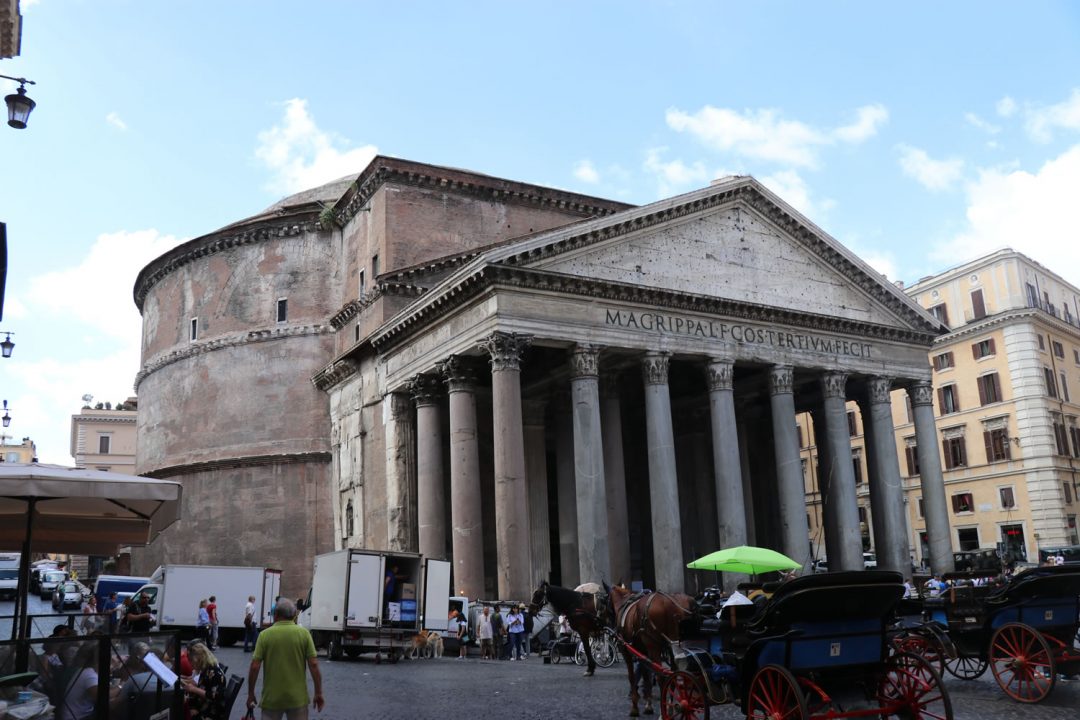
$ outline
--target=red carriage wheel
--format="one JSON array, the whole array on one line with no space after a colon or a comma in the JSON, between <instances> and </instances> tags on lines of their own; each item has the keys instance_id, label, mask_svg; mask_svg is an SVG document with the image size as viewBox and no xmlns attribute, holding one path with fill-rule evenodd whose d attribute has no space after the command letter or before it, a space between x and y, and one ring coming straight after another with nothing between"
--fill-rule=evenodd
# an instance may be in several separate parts
<instances>
[{"instance_id":1,"label":"red carriage wheel","mask_svg":"<svg viewBox=\"0 0 1080 720\"><path fill-rule=\"evenodd\" d=\"M745 708L747 720L805 720L808 716L806 700L795 676L786 668L776 665L765 665L754 676L749 689L747 703Z\"/></svg>"},{"instance_id":2,"label":"red carriage wheel","mask_svg":"<svg viewBox=\"0 0 1080 720\"><path fill-rule=\"evenodd\" d=\"M1007 623L994 632L990 644L990 663L995 679L1004 692L1017 701L1035 704L1046 698L1054 688L1056 678L1053 656L1046 640L1033 627L1020 623Z\"/></svg>"},{"instance_id":3,"label":"red carriage wheel","mask_svg":"<svg viewBox=\"0 0 1080 720\"><path fill-rule=\"evenodd\" d=\"M953 713L950 700L939 674L924 657L907 653L898 653L889 658L878 688L878 701L881 705L883 714L891 714L910 720L953 720Z\"/></svg>"},{"instance_id":4,"label":"red carriage wheel","mask_svg":"<svg viewBox=\"0 0 1080 720\"><path fill-rule=\"evenodd\" d=\"M927 660L939 675L943 675L945 671L945 650L940 640L931 635L912 632L893 639L892 645L897 653L908 653L917 655Z\"/></svg>"},{"instance_id":5,"label":"red carriage wheel","mask_svg":"<svg viewBox=\"0 0 1080 720\"><path fill-rule=\"evenodd\" d=\"M701 685L693 675L685 671L676 671L664 680L662 685L660 703L661 716L663 720L691 719L696 720L709 720L709 703Z\"/></svg>"},{"instance_id":6,"label":"red carriage wheel","mask_svg":"<svg viewBox=\"0 0 1080 720\"><path fill-rule=\"evenodd\" d=\"M949 673L958 678L964 680L974 680L981 676L986 670L988 666L987 662L977 657L969 656L958 656L956 659L950 659L945 661L945 668Z\"/></svg>"}]
</instances>

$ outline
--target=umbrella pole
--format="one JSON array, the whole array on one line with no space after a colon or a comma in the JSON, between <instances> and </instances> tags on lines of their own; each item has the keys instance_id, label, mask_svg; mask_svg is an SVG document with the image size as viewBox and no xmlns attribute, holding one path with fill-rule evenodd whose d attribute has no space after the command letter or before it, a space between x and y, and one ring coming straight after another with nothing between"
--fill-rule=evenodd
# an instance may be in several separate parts
<instances>
[{"instance_id":1,"label":"umbrella pole","mask_svg":"<svg viewBox=\"0 0 1080 720\"><path fill-rule=\"evenodd\" d=\"M29 581L32 534L32 521L36 504L36 498L29 498L27 515L25 539L23 544L17 593L18 601L16 617L17 627L13 629L13 637L19 640L26 640L26 632L28 608ZM24 642L16 645L16 672L25 672L28 666L29 644Z\"/></svg>"}]
</instances>

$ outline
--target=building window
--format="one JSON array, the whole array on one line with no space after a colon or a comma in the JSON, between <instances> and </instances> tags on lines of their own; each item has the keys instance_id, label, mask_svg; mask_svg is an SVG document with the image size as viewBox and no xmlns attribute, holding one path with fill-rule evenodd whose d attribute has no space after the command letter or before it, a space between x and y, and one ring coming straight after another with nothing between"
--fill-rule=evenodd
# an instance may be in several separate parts
<instances>
[{"instance_id":1,"label":"building window","mask_svg":"<svg viewBox=\"0 0 1080 720\"><path fill-rule=\"evenodd\" d=\"M987 338L972 345L973 357L977 360L994 355L995 353L995 344L993 338Z\"/></svg>"},{"instance_id":2,"label":"building window","mask_svg":"<svg viewBox=\"0 0 1080 720\"><path fill-rule=\"evenodd\" d=\"M1050 368L1044 366L1044 377L1047 395L1052 398L1057 398L1058 394L1057 385L1054 373Z\"/></svg>"},{"instance_id":3,"label":"building window","mask_svg":"<svg viewBox=\"0 0 1080 720\"><path fill-rule=\"evenodd\" d=\"M960 551L977 550L979 547L978 528L965 528L957 530L959 546Z\"/></svg>"},{"instance_id":4,"label":"building window","mask_svg":"<svg viewBox=\"0 0 1080 720\"><path fill-rule=\"evenodd\" d=\"M362 299L366 292L365 270L361 269L358 276L359 280L359 295Z\"/></svg>"},{"instance_id":5,"label":"building window","mask_svg":"<svg viewBox=\"0 0 1080 720\"><path fill-rule=\"evenodd\" d=\"M111 446L111 437L108 435L99 435L99 445L98 454L109 454Z\"/></svg>"},{"instance_id":6,"label":"building window","mask_svg":"<svg viewBox=\"0 0 1080 720\"><path fill-rule=\"evenodd\" d=\"M1071 402L1070 394L1067 383L1067 377L1065 373L1061 371L1060 376L1060 388L1062 399L1066 402Z\"/></svg>"},{"instance_id":7,"label":"building window","mask_svg":"<svg viewBox=\"0 0 1080 720\"><path fill-rule=\"evenodd\" d=\"M1072 504L1072 495L1071 486L1069 482L1064 482L1062 486L1063 490L1064 499L1066 504Z\"/></svg>"},{"instance_id":8,"label":"building window","mask_svg":"<svg viewBox=\"0 0 1080 720\"><path fill-rule=\"evenodd\" d=\"M1040 333L1037 337L1039 350L1045 352L1045 342L1043 337Z\"/></svg>"},{"instance_id":9,"label":"building window","mask_svg":"<svg viewBox=\"0 0 1080 720\"><path fill-rule=\"evenodd\" d=\"M867 517L867 508L862 505L858 505L858 512L859 522L865 524L868 522Z\"/></svg>"},{"instance_id":10,"label":"building window","mask_svg":"<svg viewBox=\"0 0 1080 720\"><path fill-rule=\"evenodd\" d=\"M371 264L372 274L373 281L376 281L380 271L380 261L379 256L380 255L376 254L372 256Z\"/></svg>"},{"instance_id":11,"label":"building window","mask_svg":"<svg viewBox=\"0 0 1080 720\"><path fill-rule=\"evenodd\" d=\"M922 497L918 497L916 505L917 509L917 514L918 518L925 518L925 513L924 500Z\"/></svg>"},{"instance_id":12,"label":"building window","mask_svg":"<svg viewBox=\"0 0 1080 720\"><path fill-rule=\"evenodd\" d=\"M983 432L987 462L990 463L1001 461L1006 461L1011 459L1008 433L1006 428L998 428Z\"/></svg>"},{"instance_id":13,"label":"building window","mask_svg":"<svg viewBox=\"0 0 1080 720\"><path fill-rule=\"evenodd\" d=\"M973 313L973 319L978 320L983 318L987 315L982 290L978 289L971 292L971 297Z\"/></svg>"},{"instance_id":14,"label":"building window","mask_svg":"<svg viewBox=\"0 0 1080 720\"><path fill-rule=\"evenodd\" d=\"M354 512L352 500L349 500L346 507L345 519L346 531L346 537L353 537L355 529L354 524Z\"/></svg>"},{"instance_id":15,"label":"building window","mask_svg":"<svg viewBox=\"0 0 1080 720\"><path fill-rule=\"evenodd\" d=\"M1064 359L1065 355L1064 352L1063 344L1057 341L1052 341L1052 346L1053 354L1060 359Z\"/></svg>"},{"instance_id":16,"label":"building window","mask_svg":"<svg viewBox=\"0 0 1080 720\"><path fill-rule=\"evenodd\" d=\"M948 326L948 317L947 308L945 303L940 303L929 308L929 312L946 326Z\"/></svg>"},{"instance_id":17,"label":"building window","mask_svg":"<svg viewBox=\"0 0 1080 720\"><path fill-rule=\"evenodd\" d=\"M863 478L861 458L861 453L855 452L852 456L853 469L856 485L863 483Z\"/></svg>"},{"instance_id":18,"label":"building window","mask_svg":"<svg viewBox=\"0 0 1080 720\"><path fill-rule=\"evenodd\" d=\"M940 371L946 369L954 367L954 360L953 353L950 351L934 356L933 361L933 366L936 371Z\"/></svg>"},{"instance_id":19,"label":"building window","mask_svg":"<svg viewBox=\"0 0 1080 720\"><path fill-rule=\"evenodd\" d=\"M907 423L913 423L913 407L912 400L910 394L904 393L905 404L906 414L906 419Z\"/></svg>"},{"instance_id":20,"label":"building window","mask_svg":"<svg viewBox=\"0 0 1080 720\"><path fill-rule=\"evenodd\" d=\"M951 500L953 512L957 514L969 512L973 512L974 509L972 493L961 493L953 495Z\"/></svg>"},{"instance_id":21,"label":"building window","mask_svg":"<svg viewBox=\"0 0 1080 720\"><path fill-rule=\"evenodd\" d=\"M965 440L962 434L957 436L943 439L943 446L946 469L952 469L967 466Z\"/></svg>"},{"instance_id":22,"label":"building window","mask_svg":"<svg viewBox=\"0 0 1080 720\"><path fill-rule=\"evenodd\" d=\"M1001 508L1008 510L1015 509L1016 505L1013 487L1009 486L999 488L999 496Z\"/></svg>"},{"instance_id":23,"label":"building window","mask_svg":"<svg viewBox=\"0 0 1080 720\"><path fill-rule=\"evenodd\" d=\"M1036 287L1032 283L1027 283L1026 288L1028 307L1036 308L1040 306Z\"/></svg>"},{"instance_id":24,"label":"building window","mask_svg":"<svg viewBox=\"0 0 1080 720\"><path fill-rule=\"evenodd\" d=\"M939 401L939 410L941 415L954 413L960 410L958 399L958 394L955 385L949 384L938 389Z\"/></svg>"},{"instance_id":25,"label":"building window","mask_svg":"<svg viewBox=\"0 0 1080 720\"><path fill-rule=\"evenodd\" d=\"M1051 417L1053 426L1053 433L1055 438L1057 454L1064 456L1069 456L1069 440L1063 417L1060 413L1051 413Z\"/></svg>"},{"instance_id":26,"label":"building window","mask_svg":"<svg viewBox=\"0 0 1080 720\"><path fill-rule=\"evenodd\" d=\"M978 377L977 382L980 400L980 404L984 406L990 404L1000 402L1002 399L998 373L994 372Z\"/></svg>"},{"instance_id":27,"label":"building window","mask_svg":"<svg viewBox=\"0 0 1080 720\"><path fill-rule=\"evenodd\" d=\"M355 327L355 342L359 342L360 340L361 330L360 323L358 322Z\"/></svg>"},{"instance_id":28,"label":"building window","mask_svg":"<svg viewBox=\"0 0 1080 720\"><path fill-rule=\"evenodd\" d=\"M913 442L909 442L905 448L905 454L907 469L907 476L912 477L920 476L920 470L918 458L917 445Z\"/></svg>"},{"instance_id":29,"label":"building window","mask_svg":"<svg viewBox=\"0 0 1080 720\"><path fill-rule=\"evenodd\" d=\"M1074 356L1074 362L1079 365L1080 365L1080 349L1073 348Z\"/></svg>"},{"instance_id":30,"label":"building window","mask_svg":"<svg viewBox=\"0 0 1080 720\"><path fill-rule=\"evenodd\" d=\"M855 412L853 411L847 411L847 419L849 432L849 436L853 437L857 435L857 426Z\"/></svg>"},{"instance_id":31,"label":"building window","mask_svg":"<svg viewBox=\"0 0 1080 720\"><path fill-rule=\"evenodd\" d=\"M287 299L283 298L277 299L276 315L276 319L279 323L287 321Z\"/></svg>"},{"instance_id":32,"label":"building window","mask_svg":"<svg viewBox=\"0 0 1080 720\"><path fill-rule=\"evenodd\" d=\"M803 429L801 425L796 426L798 437L798 443L800 448L806 447L804 442Z\"/></svg>"},{"instance_id":33,"label":"building window","mask_svg":"<svg viewBox=\"0 0 1080 720\"><path fill-rule=\"evenodd\" d=\"M1067 419L1069 424L1068 433L1072 442L1073 456L1079 458L1080 458L1080 428L1077 424L1077 419L1075 416L1071 416Z\"/></svg>"},{"instance_id":34,"label":"building window","mask_svg":"<svg viewBox=\"0 0 1080 720\"><path fill-rule=\"evenodd\" d=\"M198 318L192 318L190 321L190 329L189 340L193 342L198 339Z\"/></svg>"}]
</instances>

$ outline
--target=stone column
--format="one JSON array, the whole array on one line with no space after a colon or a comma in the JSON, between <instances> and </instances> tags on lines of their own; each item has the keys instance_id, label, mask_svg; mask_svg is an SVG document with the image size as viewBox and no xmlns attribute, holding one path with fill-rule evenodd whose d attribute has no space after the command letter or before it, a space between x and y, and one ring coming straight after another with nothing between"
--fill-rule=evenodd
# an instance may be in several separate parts
<instances>
[{"instance_id":1,"label":"stone column","mask_svg":"<svg viewBox=\"0 0 1080 720\"><path fill-rule=\"evenodd\" d=\"M545 425L546 400L525 400L524 405L524 436L528 493L530 548L532 560L530 581L536 581L540 579L550 580L551 564L548 505L548 482Z\"/></svg>"},{"instance_id":2,"label":"stone column","mask_svg":"<svg viewBox=\"0 0 1080 720\"><path fill-rule=\"evenodd\" d=\"M631 571L628 516L622 430L621 405L617 375L606 375L601 382L601 424L603 444L610 564L610 582L630 584Z\"/></svg>"},{"instance_id":3,"label":"stone column","mask_svg":"<svg viewBox=\"0 0 1080 720\"><path fill-rule=\"evenodd\" d=\"M822 464L826 485L823 489L823 499L828 508L826 529L829 554L829 571L844 570L860 570L864 568L858 512L855 475L851 459L852 455L846 412L846 373L833 372L822 375L823 406L825 425L825 437L817 436L818 443L827 445L829 465ZM833 556L832 552L838 552L838 557ZM828 538L835 535L835 539Z\"/></svg>"},{"instance_id":4,"label":"stone column","mask_svg":"<svg viewBox=\"0 0 1080 720\"><path fill-rule=\"evenodd\" d=\"M709 361L706 370L710 406L712 451L715 489L716 514L718 525L717 550L747 544L747 529L741 460L733 390L733 360L714 358ZM722 578L726 590L733 590L740 578L731 573L723 573Z\"/></svg>"},{"instance_id":5,"label":"stone column","mask_svg":"<svg viewBox=\"0 0 1080 720\"><path fill-rule=\"evenodd\" d=\"M679 514L679 501L668 377L670 352L647 352L642 363L645 393L647 442L655 578L657 590L682 593L685 571L681 542L681 524Z\"/></svg>"},{"instance_id":6,"label":"stone column","mask_svg":"<svg viewBox=\"0 0 1080 720\"><path fill-rule=\"evenodd\" d=\"M933 391L930 381L917 381L906 389L912 401L921 484L931 568L934 573L953 572L954 565L949 517L933 410Z\"/></svg>"},{"instance_id":7,"label":"stone column","mask_svg":"<svg viewBox=\"0 0 1080 720\"><path fill-rule=\"evenodd\" d=\"M839 547L841 534L831 513L829 502L828 489L831 483L830 476L832 461L828 440L828 427L824 403L818 403L811 411L814 442L817 451L816 480L822 507L822 526L824 533L826 558L838 558L842 555Z\"/></svg>"},{"instance_id":8,"label":"stone column","mask_svg":"<svg viewBox=\"0 0 1080 720\"><path fill-rule=\"evenodd\" d=\"M416 375L409 385L416 405L417 467L418 552L426 558L444 559L446 555L446 530L445 526L446 508L444 489L441 414L441 384L437 378L429 375Z\"/></svg>"},{"instance_id":9,"label":"stone column","mask_svg":"<svg viewBox=\"0 0 1080 720\"><path fill-rule=\"evenodd\" d=\"M899 468L890 398L891 382L889 378L873 377L868 380L868 399L869 413L864 413L863 422L872 429L866 445L874 450L867 455L875 467L870 474L872 497L872 512L875 529L877 568L899 571L906 575L911 573L903 489Z\"/></svg>"},{"instance_id":10,"label":"stone column","mask_svg":"<svg viewBox=\"0 0 1080 720\"><path fill-rule=\"evenodd\" d=\"M577 345L570 357L575 466L575 483L577 498L577 526L585 531L579 533L578 555L580 581L598 583L611 580L607 508L599 392L599 348L589 345Z\"/></svg>"},{"instance_id":11,"label":"stone column","mask_svg":"<svg viewBox=\"0 0 1080 720\"><path fill-rule=\"evenodd\" d=\"M574 587L580 584L578 553L577 503L575 483L575 469L573 427L570 401L564 393L560 393L560 398L555 409L557 418L555 427L557 511L560 569L560 581L563 586Z\"/></svg>"},{"instance_id":12,"label":"stone column","mask_svg":"<svg viewBox=\"0 0 1080 720\"><path fill-rule=\"evenodd\" d=\"M796 418L793 391L793 368L789 366L774 366L770 372L770 401L773 423L774 452L777 475L778 495L780 511L782 546L784 554L802 565L803 572L810 570L809 531L806 514L804 478L802 474L796 427Z\"/></svg>"},{"instance_id":13,"label":"stone column","mask_svg":"<svg viewBox=\"0 0 1080 720\"><path fill-rule=\"evenodd\" d=\"M494 443L495 501L497 556L497 585L500 598L524 598L530 596L530 540L528 532L527 500L528 492L525 469L523 426L520 378L520 357L531 342L531 336L497 331L479 344L491 357Z\"/></svg>"},{"instance_id":14,"label":"stone column","mask_svg":"<svg viewBox=\"0 0 1080 720\"><path fill-rule=\"evenodd\" d=\"M387 548L392 551L415 552L417 548L415 514L415 489L414 432L409 394L403 392L390 392L383 398L383 416L385 435L387 525Z\"/></svg>"},{"instance_id":15,"label":"stone column","mask_svg":"<svg viewBox=\"0 0 1080 720\"><path fill-rule=\"evenodd\" d=\"M450 423L450 458L452 547L455 593L471 598L484 596L483 528L482 523L480 472L475 392L475 377L472 367L463 359L453 356L438 366L445 379L449 396Z\"/></svg>"}]
</instances>

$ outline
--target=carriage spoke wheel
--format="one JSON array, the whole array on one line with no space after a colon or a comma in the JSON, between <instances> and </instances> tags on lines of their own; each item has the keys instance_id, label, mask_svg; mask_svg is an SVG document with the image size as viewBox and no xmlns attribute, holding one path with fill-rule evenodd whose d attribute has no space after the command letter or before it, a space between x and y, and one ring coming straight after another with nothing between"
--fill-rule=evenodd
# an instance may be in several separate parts
<instances>
[{"instance_id":1,"label":"carriage spoke wheel","mask_svg":"<svg viewBox=\"0 0 1080 720\"><path fill-rule=\"evenodd\" d=\"M1029 626L1019 623L1009 623L999 628L990 639L990 663L995 679L1004 692L1015 700L1028 703L1037 703L1047 697L1054 688L1056 678L1053 657L1048 643L1038 632Z\"/></svg>"},{"instance_id":2,"label":"carriage spoke wheel","mask_svg":"<svg viewBox=\"0 0 1080 720\"><path fill-rule=\"evenodd\" d=\"M709 716L709 708L708 701L701 686L694 676L685 671L677 671L664 680L661 690L660 708L662 720L679 720L683 719L708 720Z\"/></svg>"},{"instance_id":3,"label":"carriage spoke wheel","mask_svg":"<svg viewBox=\"0 0 1080 720\"><path fill-rule=\"evenodd\" d=\"M940 675L926 659L918 655L906 653L899 653L889 658L878 688L878 699L883 711L906 720L952 720L953 714L950 700L944 688Z\"/></svg>"},{"instance_id":4,"label":"carriage spoke wheel","mask_svg":"<svg viewBox=\"0 0 1080 720\"><path fill-rule=\"evenodd\" d=\"M954 676L960 679L969 681L980 677L986 670L988 666L987 662L977 657L967 656L959 656L955 659L945 660L945 669Z\"/></svg>"},{"instance_id":5,"label":"carriage spoke wheel","mask_svg":"<svg viewBox=\"0 0 1080 720\"><path fill-rule=\"evenodd\" d=\"M895 638L892 643L894 650L898 653L907 653L917 655L925 659L935 670L939 675L943 675L945 671L945 653L941 642L935 637L916 633L912 633Z\"/></svg>"},{"instance_id":6,"label":"carriage spoke wheel","mask_svg":"<svg viewBox=\"0 0 1080 720\"><path fill-rule=\"evenodd\" d=\"M749 689L746 714L748 720L803 720L808 717L806 699L798 684L797 680L791 672L782 666L774 665L765 665L754 676Z\"/></svg>"},{"instance_id":7,"label":"carriage spoke wheel","mask_svg":"<svg viewBox=\"0 0 1080 720\"><path fill-rule=\"evenodd\" d=\"M605 634L598 637L593 638L591 647L594 660L599 667L604 668L609 668L614 664L616 657L616 649L613 642L609 636Z\"/></svg>"}]
</instances>

